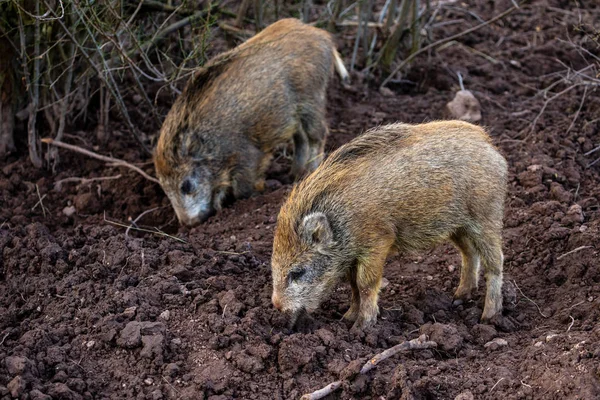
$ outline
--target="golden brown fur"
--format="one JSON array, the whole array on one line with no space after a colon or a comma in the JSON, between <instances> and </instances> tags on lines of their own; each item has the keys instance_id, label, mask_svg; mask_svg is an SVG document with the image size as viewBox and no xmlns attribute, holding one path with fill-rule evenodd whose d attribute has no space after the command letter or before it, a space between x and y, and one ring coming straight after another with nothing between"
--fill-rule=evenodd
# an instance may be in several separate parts
<instances>
[{"instance_id":1,"label":"golden brown fur","mask_svg":"<svg viewBox=\"0 0 600 400\"><path fill-rule=\"evenodd\" d=\"M507 171L506 161L498 152L483 129L465 122L447 121L419 125L395 124L372 129L335 151L309 176L295 187L280 211L274 242L272 261L273 283L273 301L277 308L296 314L301 309L312 310L318 306L324 296L341 277L350 279L353 295L351 307L344 317L355 321L355 328L364 328L375 323L378 311L377 300L385 260L391 251L415 251L450 239L464 256L460 284L455 294L456 299L468 299L477 285L479 259L483 263L487 284L487 293L482 319L487 320L495 316L501 309L502 262L501 235Z\"/></svg>"},{"instance_id":2,"label":"golden brown fur","mask_svg":"<svg viewBox=\"0 0 600 400\"><path fill-rule=\"evenodd\" d=\"M155 153L155 167L160 181L182 223L193 224L205 218L221 206L224 199L229 196L236 198L247 197L264 186L264 175L276 147L294 141L295 155L292 172L297 177L314 170L321 160L327 129L325 118L326 87L334 66L344 72L330 35L325 31L306 25L295 19L284 19L273 24L238 47L218 56L197 71L173 106L164 122Z\"/></svg>"}]
</instances>

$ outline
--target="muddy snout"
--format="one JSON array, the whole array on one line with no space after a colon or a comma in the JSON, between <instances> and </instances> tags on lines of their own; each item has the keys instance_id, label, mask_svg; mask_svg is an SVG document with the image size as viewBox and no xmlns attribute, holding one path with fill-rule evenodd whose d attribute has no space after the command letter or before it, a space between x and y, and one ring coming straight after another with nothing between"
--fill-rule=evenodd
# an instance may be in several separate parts
<instances>
[{"instance_id":1,"label":"muddy snout","mask_svg":"<svg viewBox=\"0 0 600 400\"><path fill-rule=\"evenodd\" d=\"M196 226L204 222L216 213L214 209L211 209L203 212L195 216L190 216L185 213L176 212L180 224L190 227Z\"/></svg>"}]
</instances>

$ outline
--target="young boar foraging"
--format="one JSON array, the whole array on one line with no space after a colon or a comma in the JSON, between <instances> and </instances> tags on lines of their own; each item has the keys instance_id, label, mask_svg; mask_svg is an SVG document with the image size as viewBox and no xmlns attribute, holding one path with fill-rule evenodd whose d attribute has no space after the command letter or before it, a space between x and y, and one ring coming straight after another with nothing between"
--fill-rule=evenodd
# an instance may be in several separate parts
<instances>
[{"instance_id":1,"label":"young boar foraging","mask_svg":"<svg viewBox=\"0 0 600 400\"><path fill-rule=\"evenodd\" d=\"M308 26L295 19L283 19L271 25L255 36L239 46L214 58L196 72L169 112L163 124L154 157L156 170L161 185L170 200L181 224L193 225L204 220L221 207L226 197L242 198L264 189L264 176L275 148L293 141L295 147L292 174L298 177L315 169L321 161L327 128L325 117L326 88L334 66L344 80L348 75L328 33L320 29Z\"/></svg>"},{"instance_id":2,"label":"young boar foraging","mask_svg":"<svg viewBox=\"0 0 600 400\"><path fill-rule=\"evenodd\" d=\"M338 280L344 277L350 281L352 292L351 306L344 317L355 322L352 329L363 329L375 324L378 313L377 301L385 260L391 251L412 251L426 248L448 239L460 250L462 257L460 283L455 293L455 301L469 299L477 285L480 260L484 267L487 289L482 320L487 321L498 314L503 306L501 293L503 256L501 234L507 175L507 163L483 129L459 120L418 125L394 124L370 130L332 153L313 173L295 187L282 207L277 222L272 255L273 303L276 308L291 314L293 322L300 312L315 310Z\"/></svg>"}]
</instances>

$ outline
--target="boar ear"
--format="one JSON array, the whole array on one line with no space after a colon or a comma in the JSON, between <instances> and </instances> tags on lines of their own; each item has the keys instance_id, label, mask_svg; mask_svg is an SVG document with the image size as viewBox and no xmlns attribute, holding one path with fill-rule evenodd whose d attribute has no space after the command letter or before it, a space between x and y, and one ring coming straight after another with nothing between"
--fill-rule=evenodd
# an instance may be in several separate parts
<instances>
[{"instance_id":1,"label":"boar ear","mask_svg":"<svg viewBox=\"0 0 600 400\"><path fill-rule=\"evenodd\" d=\"M328 220L325 214L321 212L315 212L304 217L302 223L302 235L306 242L310 244L325 245L333 242L333 234Z\"/></svg>"}]
</instances>

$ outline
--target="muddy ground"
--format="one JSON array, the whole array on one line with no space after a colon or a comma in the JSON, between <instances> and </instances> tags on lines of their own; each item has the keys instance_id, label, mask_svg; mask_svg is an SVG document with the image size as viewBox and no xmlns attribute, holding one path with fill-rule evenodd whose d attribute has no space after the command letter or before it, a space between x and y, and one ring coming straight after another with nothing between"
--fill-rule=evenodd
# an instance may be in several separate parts
<instances>
[{"instance_id":1,"label":"muddy ground","mask_svg":"<svg viewBox=\"0 0 600 400\"><path fill-rule=\"evenodd\" d=\"M57 174L32 168L24 152L2 161L0 185L0 398L34 399L294 399L342 377L353 360L362 360L423 332L440 343L439 349L404 353L380 364L375 370L344 385L331 399L453 399L462 393L462 399L600 399L600 173L600 163L588 167L600 154L583 155L600 144L600 97L593 87L578 86L549 103L533 128L532 123L545 101L541 91L570 69L579 70L588 65L567 39L582 43L584 34L572 28L579 20L600 26L600 8L589 0L579 12L572 1L535 1L499 23L463 37L460 44L418 58L407 76L384 93L355 73L351 89L344 89L336 79L330 88L328 112L331 129L328 152L373 125L397 121L419 122L442 118L442 109L458 88L456 72L461 72L467 87L482 101L484 124L511 165L505 223L505 306L503 323L495 326L477 324L482 310L483 288L473 302L453 308L450 301L459 279L460 256L449 244L424 253L392 257L384 270L389 284L381 291L379 323L361 335L350 335L348 323L339 320L349 305L350 288L343 283L298 332L288 332L285 319L272 307L269 263L273 231L279 207L291 187L278 180L289 164L283 157L272 166L266 193L237 203L194 229L179 228L161 188L134 173L63 151ZM114 122L112 143L97 150L141 164L148 161L129 135ZM452 9L442 9L439 21L463 20L433 29L433 40L461 31L477 23L473 16ZM510 1L488 2L468 1L469 10L486 20L511 5ZM106 220L127 224L141 215L136 226L159 230L166 235L129 230ZM350 60L352 31L337 36L345 60ZM93 132L66 139L89 149L95 145ZM72 177L94 179L119 176L110 180L64 181ZM563 82L551 90L549 97L570 86Z\"/></svg>"}]
</instances>

